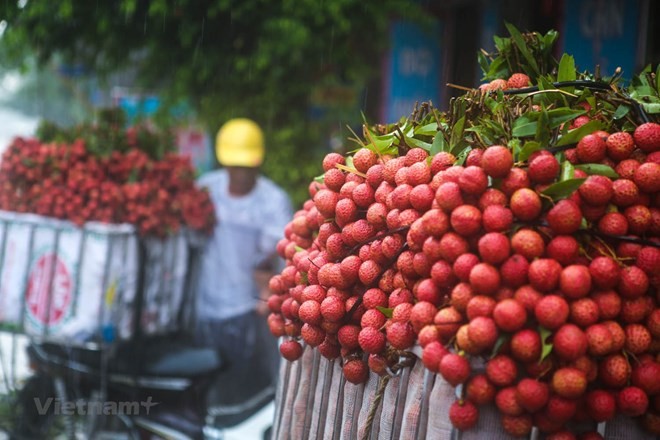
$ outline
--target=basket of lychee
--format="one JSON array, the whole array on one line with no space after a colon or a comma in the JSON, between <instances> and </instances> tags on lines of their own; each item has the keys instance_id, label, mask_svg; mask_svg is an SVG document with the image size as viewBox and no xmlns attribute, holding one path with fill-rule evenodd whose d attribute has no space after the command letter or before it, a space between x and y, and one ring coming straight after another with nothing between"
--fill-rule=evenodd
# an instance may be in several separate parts
<instances>
[{"instance_id":1,"label":"basket of lychee","mask_svg":"<svg viewBox=\"0 0 660 440\"><path fill-rule=\"evenodd\" d=\"M270 280L270 331L279 338L282 357L295 362L309 346L328 359L340 359L347 382L365 383L371 374L387 375L404 354L415 353L426 368L460 390L447 416L460 431L474 428L482 405L494 405L501 414L505 432L524 437L535 427L548 435L570 434L565 423L578 419L602 423L621 415L640 419L647 430L660 434L660 141L660 124L634 120L635 106L626 118L615 117L606 87L577 94L554 90L524 95L502 93L504 85L470 93L453 103L449 112L441 113L424 103L410 117L392 126L364 127L364 142L350 154L329 153L322 162L324 176L310 185L310 198L291 220L277 249L287 266ZM623 96L613 88L610 95Z\"/></svg>"},{"instance_id":2,"label":"basket of lychee","mask_svg":"<svg viewBox=\"0 0 660 440\"><path fill-rule=\"evenodd\" d=\"M70 221L80 227L86 222L127 223L134 225L141 236L164 237L177 233L182 227L206 233L211 231L215 222L215 213L208 193L195 185L194 170L189 158L171 152L154 159L137 146L130 146L123 151L115 150L102 155L91 152L85 140L77 139L72 142L45 142L35 138L22 138L18 137L5 149L0 166L0 210L34 214Z\"/></svg>"}]
</instances>

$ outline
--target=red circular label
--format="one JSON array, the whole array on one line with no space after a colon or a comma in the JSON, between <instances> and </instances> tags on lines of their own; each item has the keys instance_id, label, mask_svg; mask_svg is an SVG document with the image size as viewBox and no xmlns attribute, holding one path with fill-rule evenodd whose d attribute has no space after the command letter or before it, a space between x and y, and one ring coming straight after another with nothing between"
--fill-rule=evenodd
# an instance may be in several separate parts
<instances>
[{"instance_id":1,"label":"red circular label","mask_svg":"<svg viewBox=\"0 0 660 440\"><path fill-rule=\"evenodd\" d=\"M59 323L65 315L71 303L72 295L72 284L69 272L65 264L54 253L41 255L33 267L28 279L26 302L29 313L41 323L51 325ZM48 294L52 285L52 295ZM46 316L50 307L50 317Z\"/></svg>"}]
</instances>

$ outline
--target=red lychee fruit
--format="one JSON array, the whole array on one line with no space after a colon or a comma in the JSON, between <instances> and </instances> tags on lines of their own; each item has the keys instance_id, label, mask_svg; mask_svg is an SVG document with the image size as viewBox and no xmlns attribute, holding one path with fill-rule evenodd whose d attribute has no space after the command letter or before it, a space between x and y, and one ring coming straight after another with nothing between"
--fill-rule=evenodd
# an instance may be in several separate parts
<instances>
[{"instance_id":1,"label":"red lychee fruit","mask_svg":"<svg viewBox=\"0 0 660 440\"><path fill-rule=\"evenodd\" d=\"M360 346L364 352L369 353L380 353L384 350L386 342L385 335L379 330L375 328L371 327L366 327L361 329L358 336L358 341Z\"/></svg>"},{"instance_id":2,"label":"red lychee fruit","mask_svg":"<svg viewBox=\"0 0 660 440\"><path fill-rule=\"evenodd\" d=\"M646 326L654 339L660 339L660 308L656 308L650 313L646 319Z\"/></svg>"},{"instance_id":3,"label":"red lychee fruit","mask_svg":"<svg viewBox=\"0 0 660 440\"><path fill-rule=\"evenodd\" d=\"M439 369L440 362L445 355L450 352L438 341L434 341L429 343L423 348L422 353L422 361L425 367L431 371L437 373Z\"/></svg>"},{"instance_id":4,"label":"red lychee fruit","mask_svg":"<svg viewBox=\"0 0 660 440\"><path fill-rule=\"evenodd\" d=\"M530 285L523 285L517 289L514 293L513 299L514 299L522 304L529 313L534 313L536 306L540 300L544 295Z\"/></svg>"},{"instance_id":5,"label":"red lychee fruit","mask_svg":"<svg viewBox=\"0 0 660 440\"><path fill-rule=\"evenodd\" d=\"M530 413L534 413L544 407L547 403L549 398L550 392L548 385L535 379L529 378L522 378L516 386L516 397L521 406Z\"/></svg>"},{"instance_id":6,"label":"red lychee fruit","mask_svg":"<svg viewBox=\"0 0 660 440\"><path fill-rule=\"evenodd\" d=\"M301 328L301 336L304 341L310 346L315 347L322 343L325 339L326 333L323 329L317 326L305 323Z\"/></svg>"},{"instance_id":7,"label":"red lychee fruit","mask_svg":"<svg viewBox=\"0 0 660 440\"><path fill-rule=\"evenodd\" d=\"M624 211L624 215L628 223L630 233L639 236L643 235L651 225L652 219L652 215L650 210L648 207L641 205L628 206Z\"/></svg>"},{"instance_id":8,"label":"red lychee fruit","mask_svg":"<svg viewBox=\"0 0 660 440\"><path fill-rule=\"evenodd\" d=\"M393 348L402 350L411 347L415 341L415 334L411 324L407 322L393 322L386 328L387 340Z\"/></svg>"},{"instance_id":9,"label":"red lychee fruit","mask_svg":"<svg viewBox=\"0 0 660 440\"><path fill-rule=\"evenodd\" d=\"M633 136L636 145L645 153L651 153L660 150L660 124L650 122L639 125L635 130Z\"/></svg>"},{"instance_id":10,"label":"red lychee fruit","mask_svg":"<svg viewBox=\"0 0 660 440\"><path fill-rule=\"evenodd\" d=\"M510 254L510 243L507 236L499 232L488 232L481 237L478 242L478 247L479 253L483 262L498 265L507 259Z\"/></svg>"},{"instance_id":11,"label":"red lychee fruit","mask_svg":"<svg viewBox=\"0 0 660 440\"><path fill-rule=\"evenodd\" d=\"M628 223L626 217L622 214L618 212L609 212L602 217L598 222L597 229L602 233L614 236L626 235L628 232Z\"/></svg>"},{"instance_id":12,"label":"red lychee fruit","mask_svg":"<svg viewBox=\"0 0 660 440\"><path fill-rule=\"evenodd\" d=\"M520 229L511 237L511 247L514 253L522 255L530 261L542 256L545 251L545 244L541 235L537 232L531 229Z\"/></svg>"},{"instance_id":13,"label":"red lychee fruit","mask_svg":"<svg viewBox=\"0 0 660 440\"><path fill-rule=\"evenodd\" d=\"M490 205L485 208L482 215L482 221L484 229L488 232L504 232L510 229L513 222L513 214L510 209L500 205Z\"/></svg>"},{"instance_id":14,"label":"red lychee fruit","mask_svg":"<svg viewBox=\"0 0 660 440\"><path fill-rule=\"evenodd\" d=\"M458 179L458 183L464 193L472 195L481 195L486 189L488 185L488 177L483 169L478 166L467 166Z\"/></svg>"},{"instance_id":15,"label":"red lychee fruit","mask_svg":"<svg viewBox=\"0 0 660 440\"><path fill-rule=\"evenodd\" d=\"M511 195L510 202L510 208L514 215L514 216L523 221L530 221L536 219L540 214L542 206L540 197L535 191L529 188L519 188Z\"/></svg>"},{"instance_id":16,"label":"red lychee fruit","mask_svg":"<svg viewBox=\"0 0 660 440\"><path fill-rule=\"evenodd\" d=\"M545 412L550 420L561 423L565 423L573 418L577 411L577 401L572 399L567 399L553 393L550 397L546 406Z\"/></svg>"},{"instance_id":17,"label":"red lychee fruit","mask_svg":"<svg viewBox=\"0 0 660 440\"><path fill-rule=\"evenodd\" d=\"M525 437L529 435L532 429L533 425L533 419L531 415L527 414L525 414L518 416L504 415L501 420L504 431L514 437Z\"/></svg>"},{"instance_id":18,"label":"red lychee fruit","mask_svg":"<svg viewBox=\"0 0 660 440\"><path fill-rule=\"evenodd\" d=\"M573 324L568 323L562 325L555 333L553 336L553 352L562 359L568 361L573 361L586 354L588 346L588 340L586 334L580 328Z\"/></svg>"},{"instance_id":19,"label":"red lychee fruit","mask_svg":"<svg viewBox=\"0 0 660 440\"><path fill-rule=\"evenodd\" d=\"M630 417L635 417L640 416L646 412L649 404L648 397L643 390L635 386L628 386L619 391L616 398L617 406L617 410L624 415Z\"/></svg>"},{"instance_id":20,"label":"red lychee fruit","mask_svg":"<svg viewBox=\"0 0 660 440\"><path fill-rule=\"evenodd\" d=\"M458 183L454 182L444 182L436 189L435 199L440 209L448 213L453 211L454 209L463 204L463 197Z\"/></svg>"},{"instance_id":21,"label":"red lychee fruit","mask_svg":"<svg viewBox=\"0 0 660 440\"><path fill-rule=\"evenodd\" d=\"M603 356L610 353L612 350L613 344L612 335L607 325L600 323L598 323L588 326L585 332L588 342L588 351L591 356Z\"/></svg>"},{"instance_id":22,"label":"red lychee fruit","mask_svg":"<svg viewBox=\"0 0 660 440\"><path fill-rule=\"evenodd\" d=\"M302 356L303 349L300 343L295 340L287 340L282 342L279 348L281 355L287 360L292 362L298 359Z\"/></svg>"},{"instance_id":23,"label":"red lychee fruit","mask_svg":"<svg viewBox=\"0 0 660 440\"><path fill-rule=\"evenodd\" d=\"M470 377L471 369L469 362L465 357L455 353L449 353L444 356L440 362L439 367L439 371L442 376L450 385L455 386L465 382Z\"/></svg>"},{"instance_id":24,"label":"red lychee fruit","mask_svg":"<svg viewBox=\"0 0 660 440\"><path fill-rule=\"evenodd\" d=\"M501 284L501 280L499 272L495 267L487 263L480 263L475 265L470 272L469 281L470 285L476 294L487 295L493 295L499 288Z\"/></svg>"},{"instance_id":25,"label":"red lychee fruit","mask_svg":"<svg viewBox=\"0 0 660 440\"><path fill-rule=\"evenodd\" d=\"M466 399L479 406L488 404L494 401L496 390L495 386L489 381L485 374L481 373L470 377L465 387L465 395Z\"/></svg>"},{"instance_id":26,"label":"red lychee fruit","mask_svg":"<svg viewBox=\"0 0 660 440\"><path fill-rule=\"evenodd\" d=\"M628 352L637 355L644 353L650 347L652 339L650 332L643 324L629 324L624 327L626 338L624 347Z\"/></svg>"},{"instance_id":27,"label":"red lychee fruit","mask_svg":"<svg viewBox=\"0 0 660 440\"><path fill-rule=\"evenodd\" d=\"M601 289L610 289L614 287L618 284L620 276L620 267L613 258L606 256L598 256L593 259L589 265L589 271L594 285Z\"/></svg>"},{"instance_id":28,"label":"red lychee fruit","mask_svg":"<svg viewBox=\"0 0 660 440\"><path fill-rule=\"evenodd\" d=\"M526 171L521 168L514 167L506 177L502 180L500 185L500 189L507 197L511 197L517 190L522 188L526 188L530 186L530 181Z\"/></svg>"},{"instance_id":29,"label":"red lychee fruit","mask_svg":"<svg viewBox=\"0 0 660 440\"><path fill-rule=\"evenodd\" d=\"M344 156L340 154L335 152L327 153L322 162L322 166L324 171L326 172L334 168L338 164L343 165L345 164L345 160Z\"/></svg>"},{"instance_id":30,"label":"red lychee fruit","mask_svg":"<svg viewBox=\"0 0 660 440\"><path fill-rule=\"evenodd\" d=\"M478 316L470 321L467 328L468 336L471 342L475 345L475 349L481 351L488 350L492 348L497 340L499 333L495 321L491 318L482 316Z\"/></svg>"},{"instance_id":31,"label":"red lychee fruit","mask_svg":"<svg viewBox=\"0 0 660 440\"><path fill-rule=\"evenodd\" d=\"M450 167L453 165L456 159L451 153L443 152L435 154L431 160L431 171L433 175Z\"/></svg>"},{"instance_id":32,"label":"red lychee fruit","mask_svg":"<svg viewBox=\"0 0 660 440\"><path fill-rule=\"evenodd\" d=\"M557 295L548 295L541 298L537 303L534 309L534 313L539 324L546 328L551 330L556 329L566 322L570 311L569 306L565 299Z\"/></svg>"},{"instance_id":33,"label":"red lychee fruit","mask_svg":"<svg viewBox=\"0 0 660 440\"><path fill-rule=\"evenodd\" d=\"M634 182L641 191L650 194L657 193L660 189L660 164L650 162L646 162L639 166L634 173L633 180Z\"/></svg>"},{"instance_id":34,"label":"red lychee fruit","mask_svg":"<svg viewBox=\"0 0 660 440\"><path fill-rule=\"evenodd\" d=\"M353 156L353 165L358 171L362 173L366 173L370 167L376 164L378 160L378 157L375 152L367 148L360 148Z\"/></svg>"},{"instance_id":35,"label":"red lychee fruit","mask_svg":"<svg viewBox=\"0 0 660 440\"><path fill-rule=\"evenodd\" d=\"M549 154L540 154L535 157L529 162L528 175L531 182L538 184L545 184L552 183L558 176L560 169L559 163L553 155Z\"/></svg>"},{"instance_id":36,"label":"red lychee fruit","mask_svg":"<svg viewBox=\"0 0 660 440\"><path fill-rule=\"evenodd\" d=\"M339 199L339 194L329 189L324 188L318 191L315 195L313 199L316 207L320 214L326 218L330 218L334 216L335 212L336 205Z\"/></svg>"},{"instance_id":37,"label":"red lychee fruit","mask_svg":"<svg viewBox=\"0 0 660 440\"><path fill-rule=\"evenodd\" d=\"M636 365L633 368L631 376L631 384L640 388L649 396L654 396L660 394L660 363L651 360L651 361Z\"/></svg>"},{"instance_id":38,"label":"red lychee fruit","mask_svg":"<svg viewBox=\"0 0 660 440\"><path fill-rule=\"evenodd\" d=\"M453 274L461 281L469 281L469 276L470 272L474 266L480 262L479 257L474 254L470 253L466 253L457 257L454 262L453 266L449 266L448 270L453 270ZM447 263L442 260L434 264L440 263L444 267Z\"/></svg>"},{"instance_id":39,"label":"red lychee fruit","mask_svg":"<svg viewBox=\"0 0 660 440\"><path fill-rule=\"evenodd\" d=\"M495 398L495 404L500 413L507 415L517 416L525 413L525 410L518 400L516 394L516 386L508 386L497 391Z\"/></svg>"},{"instance_id":40,"label":"red lychee fruit","mask_svg":"<svg viewBox=\"0 0 660 440\"><path fill-rule=\"evenodd\" d=\"M477 207L470 205L462 205L452 210L450 217L450 224L455 231L462 236L467 237L474 235L481 229L482 217L481 211Z\"/></svg>"},{"instance_id":41,"label":"red lychee fruit","mask_svg":"<svg viewBox=\"0 0 660 440\"><path fill-rule=\"evenodd\" d=\"M605 141L600 137L594 134L590 134L583 137L578 143L576 149L577 158L582 163L597 163L603 160L606 155L607 149Z\"/></svg>"},{"instance_id":42,"label":"red lychee fruit","mask_svg":"<svg viewBox=\"0 0 660 440\"><path fill-rule=\"evenodd\" d=\"M512 288L517 288L527 283L528 279L527 273L528 273L529 264L526 258L522 255L518 254L514 254L505 261L500 267L500 271L502 282L503 284Z\"/></svg>"},{"instance_id":43,"label":"red lychee fruit","mask_svg":"<svg viewBox=\"0 0 660 440\"><path fill-rule=\"evenodd\" d=\"M451 307L445 307L439 310L434 318L434 323L437 327L439 335L443 340L454 336L459 327L463 324L463 316L456 308L449 306Z\"/></svg>"},{"instance_id":44,"label":"red lychee fruit","mask_svg":"<svg viewBox=\"0 0 660 440\"><path fill-rule=\"evenodd\" d=\"M509 148L502 146L496 145L487 148L484 152L481 161L481 166L487 175L494 178L503 178L507 176L510 171L513 164L513 156Z\"/></svg>"},{"instance_id":45,"label":"red lychee fruit","mask_svg":"<svg viewBox=\"0 0 660 440\"><path fill-rule=\"evenodd\" d=\"M479 416L479 412L477 407L473 403L468 400L456 400L451 406L449 410L449 419L455 428L461 431L466 431L471 429L476 426Z\"/></svg>"},{"instance_id":46,"label":"red lychee fruit","mask_svg":"<svg viewBox=\"0 0 660 440\"><path fill-rule=\"evenodd\" d=\"M637 203L639 196L639 190L636 184L632 180L620 178L613 182L612 187L612 202L619 207L626 207Z\"/></svg>"},{"instance_id":47,"label":"red lychee fruit","mask_svg":"<svg viewBox=\"0 0 660 440\"><path fill-rule=\"evenodd\" d=\"M527 314L524 306L514 299L504 299L496 304L493 310L493 318L498 328L506 332L514 332L522 328L527 319Z\"/></svg>"},{"instance_id":48,"label":"red lychee fruit","mask_svg":"<svg viewBox=\"0 0 660 440\"><path fill-rule=\"evenodd\" d=\"M631 299L640 297L646 294L650 285L648 277L643 270L636 266L628 266L621 269L618 285L618 291L622 297Z\"/></svg>"},{"instance_id":49,"label":"red lychee fruit","mask_svg":"<svg viewBox=\"0 0 660 440\"><path fill-rule=\"evenodd\" d=\"M562 270L561 265L555 260L544 258L540 258L531 262L529 267L528 274L529 282L533 287L542 292L550 292L558 287Z\"/></svg>"},{"instance_id":50,"label":"red lychee fruit","mask_svg":"<svg viewBox=\"0 0 660 440\"><path fill-rule=\"evenodd\" d=\"M613 388L619 388L624 386L629 380L631 373L631 368L626 358L621 354L613 354L606 357L599 362L598 378L605 386Z\"/></svg>"},{"instance_id":51,"label":"red lychee fruit","mask_svg":"<svg viewBox=\"0 0 660 440\"><path fill-rule=\"evenodd\" d=\"M624 132L616 132L609 135L606 141L607 156L617 162L624 160L629 158L635 147L633 137L630 133Z\"/></svg>"},{"instance_id":52,"label":"red lychee fruit","mask_svg":"<svg viewBox=\"0 0 660 440\"><path fill-rule=\"evenodd\" d=\"M497 387L505 387L513 384L518 374L518 368L516 362L509 356L503 354L499 354L487 361L485 373L488 379Z\"/></svg>"},{"instance_id":53,"label":"red lychee fruit","mask_svg":"<svg viewBox=\"0 0 660 440\"><path fill-rule=\"evenodd\" d=\"M579 265L571 265L566 267L561 271L559 283L560 289L567 299L578 299L587 296L590 292L592 283L589 269L587 266Z\"/></svg>"},{"instance_id":54,"label":"red lychee fruit","mask_svg":"<svg viewBox=\"0 0 660 440\"><path fill-rule=\"evenodd\" d=\"M591 298L581 298L570 303L570 321L583 328L587 327L598 322L600 315L600 311L596 302Z\"/></svg>"},{"instance_id":55,"label":"red lychee fruit","mask_svg":"<svg viewBox=\"0 0 660 440\"><path fill-rule=\"evenodd\" d=\"M577 368L569 367L564 367L556 370L553 375L551 384L553 392L562 397L572 399L576 399L580 397L585 393L587 386L587 379L585 373Z\"/></svg>"},{"instance_id":56,"label":"red lychee fruit","mask_svg":"<svg viewBox=\"0 0 660 440\"><path fill-rule=\"evenodd\" d=\"M610 392L605 390L598 389L587 392L585 402L587 412L594 421L598 423L604 422L613 419L616 413L616 397Z\"/></svg>"},{"instance_id":57,"label":"red lychee fruit","mask_svg":"<svg viewBox=\"0 0 660 440\"><path fill-rule=\"evenodd\" d=\"M605 176L597 175L592 175L587 177L578 190L581 197L587 204L598 206L607 204L613 196L613 185L611 180Z\"/></svg>"},{"instance_id":58,"label":"red lychee fruit","mask_svg":"<svg viewBox=\"0 0 660 440\"><path fill-rule=\"evenodd\" d=\"M507 81L507 89L516 89L528 87L531 83L529 76L523 73L513 73Z\"/></svg>"},{"instance_id":59,"label":"red lychee fruit","mask_svg":"<svg viewBox=\"0 0 660 440\"><path fill-rule=\"evenodd\" d=\"M367 381L369 374L369 370L368 366L365 362L360 359L351 359L346 362L342 367L343 373L347 381L354 384L358 385Z\"/></svg>"},{"instance_id":60,"label":"red lychee fruit","mask_svg":"<svg viewBox=\"0 0 660 440\"><path fill-rule=\"evenodd\" d=\"M574 201L567 199L559 201L555 206L548 211L547 218L548 224L555 234L562 235L570 235L576 232L580 227L582 220L582 214L578 205Z\"/></svg>"},{"instance_id":61,"label":"red lychee fruit","mask_svg":"<svg viewBox=\"0 0 660 440\"><path fill-rule=\"evenodd\" d=\"M466 315L469 321L479 316L492 317L493 311L496 304L497 303L494 298L482 295L478 295L471 298L468 303L466 309Z\"/></svg>"},{"instance_id":62,"label":"red lychee fruit","mask_svg":"<svg viewBox=\"0 0 660 440\"><path fill-rule=\"evenodd\" d=\"M511 336L510 345L511 355L517 360L524 363L536 362L540 359L542 347L542 343L541 338L538 332L532 329L523 329L518 331Z\"/></svg>"},{"instance_id":63,"label":"red lychee fruit","mask_svg":"<svg viewBox=\"0 0 660 440\"><path fill-rule=\"evenodd\" d=\"M549 258L557 260L562 266L567 266L574 263L579 255L580 246L576 239L572 236L566 235L559 235L550 240L545 249L546 255Z\"/></svg>"}]
</instances>

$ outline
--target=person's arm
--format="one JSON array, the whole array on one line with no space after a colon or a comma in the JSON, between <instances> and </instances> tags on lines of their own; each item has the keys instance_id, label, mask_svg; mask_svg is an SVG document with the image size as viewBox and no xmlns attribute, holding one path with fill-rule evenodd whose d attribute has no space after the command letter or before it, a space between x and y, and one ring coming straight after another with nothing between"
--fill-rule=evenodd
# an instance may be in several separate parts
<instances>
[{"instance_id":1,"label":"person's arm","mask_svg":"<svg viewBox=\"0 0 660 440\"><path fill-rule=\"evenodd\" d=\"M257 313L263 316L267 315L269 312L267 301L271 293L269 289L269 282L271 277L275 275L277 266L276 262L277 254L274 253L271 257L267 259L255 269L254 276L259 294L256 309Z\"/></svg>"}]
</instances>

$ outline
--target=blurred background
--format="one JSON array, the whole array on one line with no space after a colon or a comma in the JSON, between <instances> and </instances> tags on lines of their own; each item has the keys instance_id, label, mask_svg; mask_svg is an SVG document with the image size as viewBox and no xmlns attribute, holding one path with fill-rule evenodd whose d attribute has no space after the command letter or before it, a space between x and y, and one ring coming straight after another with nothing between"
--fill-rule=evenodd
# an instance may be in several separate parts
<instances>
[{"instance_id":1,"label":"blurred background","mask_svg":"<svg viewBox=\"0 0 660 440\"><path fill-rule=\"evenodd\" d=\"M132 121L146 118L175 129L178 149L192 157L200 173L216 166L211 143L219 126L230 117L251 116L265 128L268 147L264 173L288 190L298 207L307 197L308 182L321 171L320 158L330 150L346 151L358 146L348 139L361 132L361 124L390 123L410 114L416 102L430 101L442 110L460 90L447 83L473 88L481 82L476 52L493 50L493 35L507 36L506 21L522 31L560 32L555 56L570 52L580 70L599 71L605 77L621 66L624 79L660 59L660 3L648 0L406 0L281 0L113 0L109 1L65 0L50 2L31 0L7 0L0 9L0 150L6 147L13 135L31 136L43 120L70 127L93 118L96 108L121 107Z\"/></svg>"}]
</instances>

